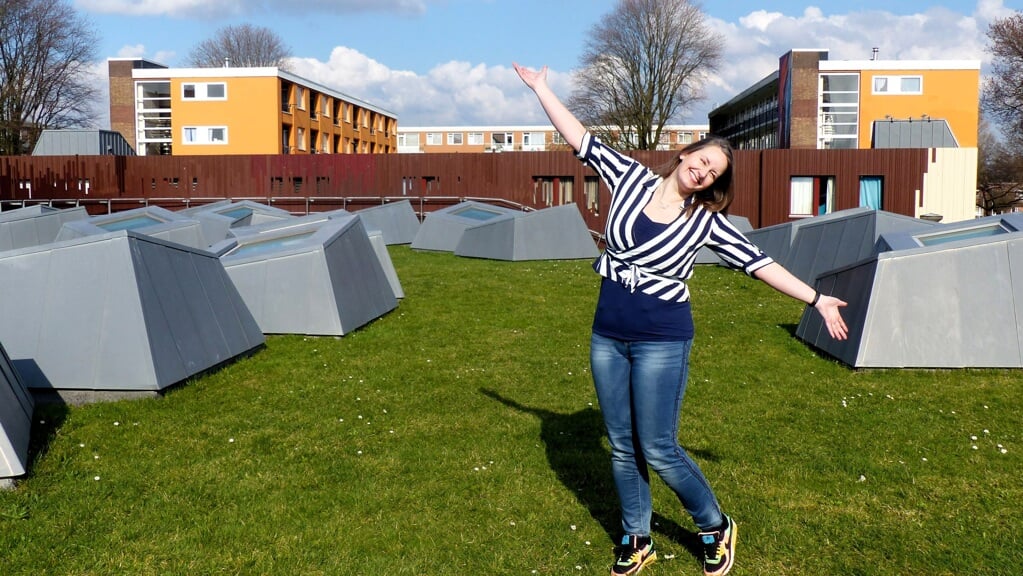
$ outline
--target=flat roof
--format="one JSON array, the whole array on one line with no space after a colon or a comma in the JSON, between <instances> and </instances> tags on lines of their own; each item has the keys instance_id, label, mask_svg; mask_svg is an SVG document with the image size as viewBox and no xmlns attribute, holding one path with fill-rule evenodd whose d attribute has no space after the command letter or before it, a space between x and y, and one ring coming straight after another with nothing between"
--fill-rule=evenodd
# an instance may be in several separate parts
<instances>
[{"instance_id":1,"label":"flat roof","mask_svg":"<svg viewBox=\"0 0 1023 576\"><path fill-rule=\"evenodd\" d=\"M861 71L874 70L878 71L901 70L979 70L981 66L981 60L821 60L818 65L819 71Z\"/></svg>"}]
</instances>

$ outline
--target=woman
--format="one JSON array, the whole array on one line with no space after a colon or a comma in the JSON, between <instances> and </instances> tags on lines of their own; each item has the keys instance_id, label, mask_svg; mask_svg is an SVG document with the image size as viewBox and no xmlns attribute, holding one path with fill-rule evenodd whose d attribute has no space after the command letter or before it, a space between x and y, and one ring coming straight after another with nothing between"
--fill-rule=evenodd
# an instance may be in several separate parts
<instances>
[{"instance_id":1,"label":"woman","mask_svg":"<svg viewBox=\"0 0 1023 576\"><path fill-rule=\"evenodd\" d=\"M832 337L845 340L848 331L839 311L847 303L815 291L754 246L730 223L724 213L731 201L732 150L726 140L712 137L687 146L668 164L655 172L602 144L571 114L547 85L547 66L535 71L513 64L519 76L534 93L556 129L582 160L597 172L613 194L606 226L606 248L593 266L602 279L591 338L591 369L611 448L612 470L621 508L624 534L610 573L614 576L633 575L657 559L650 533L652 511L648 467L674 491L700 531L699 537L704 547L704 574L722 576L732 568L737 524L722 511L701 470L678 443L678 422L687 380L689 355L694 332L687 285L698 250L706 245L731 266L740 269L786 295L810 304L821 314Z\"/></svg>"}]
</instances>

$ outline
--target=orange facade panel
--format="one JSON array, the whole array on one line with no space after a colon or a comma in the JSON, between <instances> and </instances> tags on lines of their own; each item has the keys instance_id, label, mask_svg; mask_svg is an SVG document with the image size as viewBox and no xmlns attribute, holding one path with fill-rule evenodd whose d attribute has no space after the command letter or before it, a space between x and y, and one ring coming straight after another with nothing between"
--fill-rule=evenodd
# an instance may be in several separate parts
<instances>
[{"instance_id":1,"label":"orange facade panel","mask_svg":"<svg viewBox=\"0 0 1023 576\"><path fill-rule=\"evenodd\" d=\"M884 69L862 71L860 83L860 148L869 148L873 122L887 120L946 120L959 147L977 148L978 136L980 77L980 69Z\"/></svg>"}]
</instances>

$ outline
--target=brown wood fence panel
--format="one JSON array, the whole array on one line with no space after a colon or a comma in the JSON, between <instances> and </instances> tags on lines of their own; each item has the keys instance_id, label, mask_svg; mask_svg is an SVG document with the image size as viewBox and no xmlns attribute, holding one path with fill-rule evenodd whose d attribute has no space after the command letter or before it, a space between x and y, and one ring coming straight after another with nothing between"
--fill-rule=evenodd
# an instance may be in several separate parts
<instances>
[{"instance_id":1,"label":"brown wood fence panel","mask_svg":"<svg viewBox=\"0 0 1023 576\"><path fill-rule=\"evenodd\" d=\"M600 184L600 213L585 210L584 179L595 174L568 152L506 152L489 154L277 155L120 157L116 156L0 157L0 208L6 209L21 203L50 202L62 206L79 202L93 213L122 210L149 203L172 209L228 198L258 200L298 213L344 208L352 211L407 197L420 214L467 199L498 200L535 209L547 208L538 179L570 179L573 183L573 199L591 230L602 230L610 193ZM884 210L913 216L916 191L922 189L927 162L927 149L829 151L813 150L735 151L735 198L730 212L747 217L755 228L789 221L790 180L792 176L833 176L836 180L836 210L858 206L859 177L873 175L884 177ZM641 151L630 154L647 165L656 166L670 159L674 151Z\"/></svg>"}]
</instances>

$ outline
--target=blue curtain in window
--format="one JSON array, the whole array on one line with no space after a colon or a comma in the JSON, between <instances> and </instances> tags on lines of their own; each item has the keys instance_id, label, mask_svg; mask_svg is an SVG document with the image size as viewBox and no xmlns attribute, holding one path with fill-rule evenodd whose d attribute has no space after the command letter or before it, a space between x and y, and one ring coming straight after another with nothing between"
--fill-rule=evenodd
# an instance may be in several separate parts
<instances>
[{"instance_id":1,"label":"blue curtain in window","mask_svg":"<svg viewBox=\"0 0 1023 576\"><path fill-rule=\"evenodd\" d=\"M878 210L882 210L882 181L881 177L876 176L860 177L860 206Z\"/></svg>"}]
</instances>

